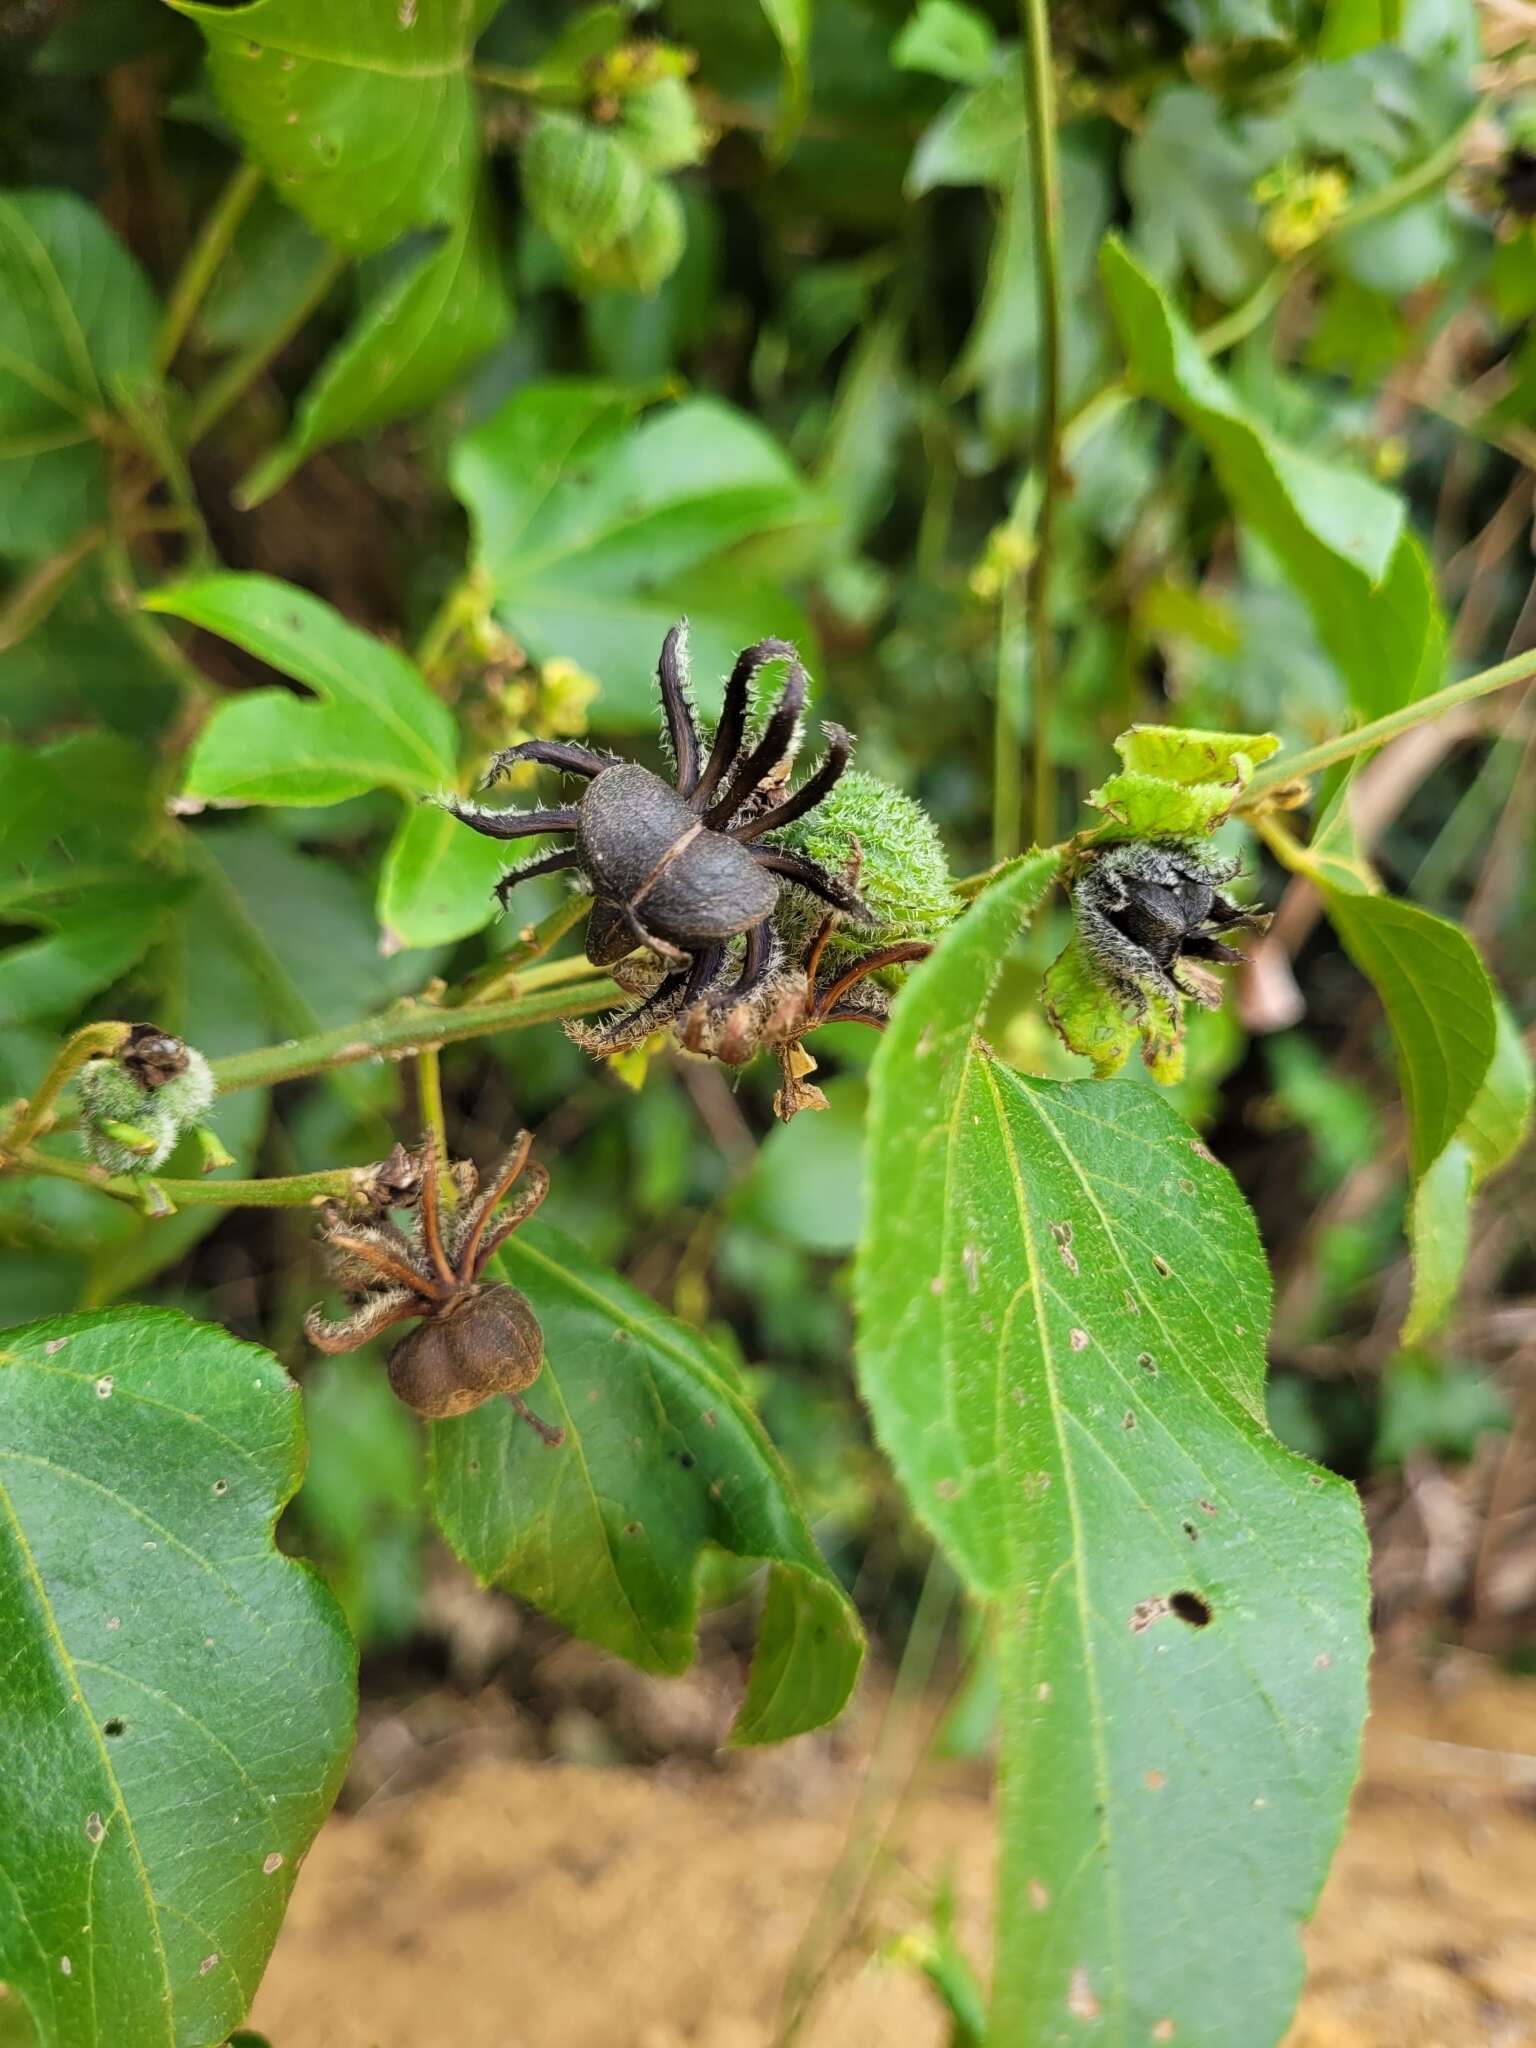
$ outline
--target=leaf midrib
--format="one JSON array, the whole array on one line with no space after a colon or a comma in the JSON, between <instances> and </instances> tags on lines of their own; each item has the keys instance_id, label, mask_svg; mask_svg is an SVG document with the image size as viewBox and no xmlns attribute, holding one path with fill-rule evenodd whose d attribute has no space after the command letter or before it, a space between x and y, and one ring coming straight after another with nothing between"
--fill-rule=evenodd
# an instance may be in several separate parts
<instances>
[{"instance_id":1,"label":"leaf midrib","mask_svg":"<svg viewBox=\"0 0 1536 2048\"><path fill-rule=\"evenodd\" d=\"M990 1057L973 1041L966 1065L980 1067L988 1087L999 1137L1007 1160L1033 1300L1040 1355L1072 1532L1071 1577L1087 1686L1092 1704L1091 1734L1095 1782L1099 1807L1099 1843L1102 1848L1108 1942L1112 1959L1112 1987L1116 2002L1124 2006L1124 1935L1122 1907L1110 1833L1111 1791L1108 1760L1103 1741L1104 1707L1084 1575L1086 1549L1076 1473L1063 1426L1064 1413L1045 1313L1039 1264L1017 1152ZM1003 1530L1012 1563L1009 1585L1020 1585L1012 1514L1003 1515Z\"/></svg>"}]
</instances>

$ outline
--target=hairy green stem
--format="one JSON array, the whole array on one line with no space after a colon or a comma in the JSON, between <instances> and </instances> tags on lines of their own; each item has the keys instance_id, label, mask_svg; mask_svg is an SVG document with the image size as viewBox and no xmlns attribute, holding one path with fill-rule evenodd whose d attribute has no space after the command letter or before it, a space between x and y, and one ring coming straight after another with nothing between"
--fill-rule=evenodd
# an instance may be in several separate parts
<instances>
[{"instance_id":1,"label":"hairy green stem","mask_svg":"<svg viewBox=\"0 0 1536 2048\"><path fill-rule=\"evenodd\" d=\"M1059 242L1060 212L1054 84L1047 0L1020 0L1024 53L1024 80L1040 340L1035 456L1041 492L1034 551L1027 568L1026 615L1033 697L1032 813L1034 838L1043 845L1053 835L1056 807L1052 749L1055 685L1055 651L1052 643L1049 604L1061 470L1061 302ZM1017 851L1016 839L1000 852Z\"/></svg>"},{"instance_id":2,"label":"hairy green stem","mask_svg":"<svg viewBox=\"0 0 1536 2048\"><path fill-rule=\"evenodd\" d=\"M115 1053L130 1029L124 1022L108 1021L87 1025L73 1034L58 1052L33 1096L19 1105L0 1145L0 1158L21 1153L49 1125L54 1101L76 1072L90 1058Z\"/></svg>"},{"instance_id":3,"label":"hairy green stem","mask_svg":"<svg viewBox=\"0 0 1536 2048\"><path fill-rule=\"evenodd\" d=\"M156 364L162 371L173 361L212 280L263 182L263 172L253 163L245 162L234 171L192 245L171 290L156 344Z\"/></svg>"},{"instance_id":4,"label":"hairy green stem","mask_svg":"<svg viewBox=\"0 0 1536 2048\"><path fill-rule=\"evenodd\" d=\"M377 1017L211 1063L221 1093L296 1079L371 1058L412 1056L428 1045L440 1046L582 1015L623 1002L623 992L604 975L583 984L518 993L499 1001L449 1008L415 1002L403 1003Z\"/></svg>"},{"instance_id":5,"label":"hairy green stem","mask_svg":"<svg viewBox=\"0 0 1536 2048\"><path fill-rule=\"evenodd\" d=\"M107 1175L102 1169L28 1148L17 1157L20 1171L85 1185L144 1212L149 1188L165 1200L153 1212L167 1215L175 1209L191 1207L309 1207L327 1199L345 1200L358 1186L354 1169L340 1169L266 1179L196 1180L155 1178L151 1184L138 1175Z\"/></svg>"},{"instance_id":6,"label":"hairy green stem","mask_svg":"<svg viewBox=\"0 0 1536 2048\"><path fill-rule=\"evenodd\" d=\"M1252 809L1256 799L1291 782L1311 776L1380 745L1456 707L1536 674L1536 649L1531 649L1502 663L1424 697L1378 719L1345 732L1298 755L1270 762L1253 776L1238 807L1240 812Z\"/></svg>"}]
</instances>

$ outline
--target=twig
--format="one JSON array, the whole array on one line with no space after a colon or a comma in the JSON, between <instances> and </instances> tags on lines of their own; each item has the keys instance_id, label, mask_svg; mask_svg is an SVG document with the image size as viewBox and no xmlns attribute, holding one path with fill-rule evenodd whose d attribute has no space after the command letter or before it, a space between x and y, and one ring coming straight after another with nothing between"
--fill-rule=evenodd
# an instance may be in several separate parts
<instances>
[{"instance_id":1,"label":"twig","mask_svg":"<svg viewBox=\"0 0 1536 2048\"><path fill-rule=\"evenodd\" d=\"M92 1057L115 1053L130 1028L118 1020L87 1025L73 1034L58 1052L33 1096L19 1105L0 1145L0 1162L25 1150L37 1136L50 1126L52 1107L61 1091L82 1065Z\"/></svg>"},{"instance_id":2,"label":"twig","mask_svg":"<svg viewBox=\"0 0 1536 2048\"><path fill-rule=\"evenodd\" d=\"M347 1168L266 1179L154 1179L151 1185L167 1204L153 1213L166 1214L186 1207L280 1207L313 1206L326 1199L345 1199L357 1187L357 1173ZM147 1183L142 1177L106 1174L102 1169L28 1148L19 1155L16 1165L23 1172L87 1186L144 1212Z\"/></svg>"},{"instance_id":3,"label":"twig","mask_svg":"<svg viewBox=\"0 0 1536 2048\"><path fill-rule=\"evenodd\" d=\"M167 368L176 355L216 271L227 254L238 229L263 182L263 173L255 163L245 162L231 175L212 211L208 215L175 280L157 338L156 361L160 370Z\"/></svg>"},{"instance_id":4,"label":"twig","mask_svg":"<svg viewBox=\"0 0 1536 2048\"><path fill-rule=\"evenodd\" d=\"M623 993L605 975L583 985L539 989L494 1002L448 1008L414 1002L399 1005L379 1016L211 1063L221 1093L295 1079L369 1059L410 1057L427 1045L439 1046L585 1014L623 1002Z\"/></svg>"},{"instance_id":5,"label":"twig","mask_svg":"<svg viewBox=\"0 0 1536 2048\"><path fill-rule=\"evenodd\" d=\"M1055 830L1055 800L1052 752L1055 670L1049 611L1057 507L1061 478L1061 304L1058 236L1060 220L1053 71L1047 0L1020 0L1024 53L1024 79L1040 340L1040 384L1034 454L1041 490L1035 547L1026 571L1026 617L1033 688L1033 835L1038 844L1048 844Z\"/></svg>"},{"instance_id":6,"label":"twig","mask_svg":"<svg viewBox=\"0 0 1536 2048\"><path fill-rule=\"evenodd\" d=\"M1256 771L1237 807L1240 814L1254 809L1256 801L1275 789L1311 776L1377 746L1456 707L1536 674L1536 649L1532 649L1465 679L1447 686L1393 712L1336 736L1298 755L1272 762Z\"/></svg>"}]
</instances>

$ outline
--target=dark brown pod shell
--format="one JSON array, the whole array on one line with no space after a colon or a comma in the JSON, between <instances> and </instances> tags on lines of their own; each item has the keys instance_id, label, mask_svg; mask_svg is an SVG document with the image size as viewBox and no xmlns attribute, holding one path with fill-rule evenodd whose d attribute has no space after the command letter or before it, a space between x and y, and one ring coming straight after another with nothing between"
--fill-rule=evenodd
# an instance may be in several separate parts
<instances>
[{"instance_id":1,"label":"dark brown pod shell","mask_svg":"<svg viewBox=\"0 0 1536 2048\"><path fill-rule=\"evenodd\" d=\"M425 1417L443 1419L467 1413L496 1394L518 1394L537 1378L543 1363L542 1329L525 1297L510 1285L496 1285L470 1295L421 1324L392 1351L388 1365L389 1381L397 1397Z\"/></svg>"}]
</instances>

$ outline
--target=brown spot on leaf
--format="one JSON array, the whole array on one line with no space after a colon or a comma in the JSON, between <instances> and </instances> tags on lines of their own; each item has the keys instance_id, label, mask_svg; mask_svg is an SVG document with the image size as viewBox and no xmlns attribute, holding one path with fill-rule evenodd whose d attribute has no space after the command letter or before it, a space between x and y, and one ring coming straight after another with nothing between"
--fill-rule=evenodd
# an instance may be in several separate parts
<instances>
[{"instance_id":1,"label":"brown spot on leaf","mask_svg":"<svg viewBox=\"0 0 1536 2048\"><path fill-rule=\"evenodd\" d=\"M1169 1602L1159 1596L1138 1602L1133 1610L1129 1624L1132 1633L1141 1633L1169 1611Z\"/></svg>"},{"instance_id":2,"label":"brown spot on leaf","mask_svg":"<svg viewBox=\"0 0 1536 2048\"><path fill-rule=\"evenodd\" d=\"M1050 1894L1046 1887L1037 1879L1032 1877L1028 1884L1028 1895L1032 1909L1038 1912L1045 1912L1050 1904Z\"/></svg>"},{"instance_id":3,"label":"brown spot on leaf","mask_svg":"<svg viewBox=\"0 0 1536 2048\"><path fill-rule=\"evenodd\" d=\"M1087 1332L1079 1328L1073 1328L1069 1333L1069 1340L1070 1348L1075 1352L1080 1352L1088 1346L1090 1340Z\"/></svg>"},{"instance_id":4,"label":"brown spot on leaf","mask_svg":"<svg viewBox=\"0 0 1536 2048\"><path fill-rule=\"evenodd\" d=\"M1152 1769L1146 1772L1144 1781L1148 1790L1157 1791L1163 1789L1167 1781L1165 1775L1161 1770Z\"/></svg>"},{"instance_id":5,"label":"brown spot on leaf","mask_svg":"<svg viewBox=\"0 0 1536 2048\"><path fill-rule=\"evenodd\" d=\"M1166 1259L1160 1254L1152 1254L1152 1265L1159 1275L1164 1278L1171 1277L1172 1269Z\"/></svg>"},{"instance_id":6,"label":"brown spot on leaf","mask_svg":"<svg viewBox=\"0 0 1536 2048\"><path fill-rule=\"evenodd\" d=\"M1102 2017L1102 2007L1094 1992L1086 1968L1079 1966L1072 1971L1067 1998L1067 2009L1070 2015L1076 2019L1091 2021Z\"/></svg>"}]
</instances>

